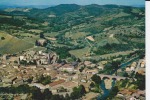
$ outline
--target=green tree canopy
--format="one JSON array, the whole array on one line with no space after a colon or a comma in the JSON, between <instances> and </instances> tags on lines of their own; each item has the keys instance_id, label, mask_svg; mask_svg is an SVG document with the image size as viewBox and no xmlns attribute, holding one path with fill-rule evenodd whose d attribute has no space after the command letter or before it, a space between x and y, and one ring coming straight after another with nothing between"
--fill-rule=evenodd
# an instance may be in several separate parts
<instances>
[{"instance_id":1,"label":"green tree canopy","mask_svg":"<svg viewBox=\"0 0 150 100\"><path fill-rule=\"evenodd\" d=\"M50 100L50 99L52 96L51 90L50 92L49 89L45 89L43 93L43 96L45 100Z\"/></svg>"},{"instance_id":2,"label":"green tree canopy","mask_svg":"<svg viewBox=\"0 0 150 100\"><path fill-rule=\"evenodd\" d=\"M73 88L73 92L71 94L71 98L74 99L72 100L77 99L83 96L86 92L85 87L82 85L81 85L78 87Z\"/></svg>"},{"instance_id":3,"label":"green tree canopy","mask_svg":"<svg viewBox=\"0 0 150 100\"><path fill-rule=\"evenodd\" d=\"M100 76L99 76L95 74L91 77L92 81L94 81L96 84L100 84L101 83L101 79Z\"/></svg>"},{"instance_id":4,"label":"green tree canopy","mask_svg":"<svg viewBox=\"0 0 150 100\"><path fill-rule=\"evenodd\" d=\"M117 94L119 91L118 87L116 86L114 87L113 87L109 94L108 99L108 100L112 100Z\"/></svg>"}]
</instances>

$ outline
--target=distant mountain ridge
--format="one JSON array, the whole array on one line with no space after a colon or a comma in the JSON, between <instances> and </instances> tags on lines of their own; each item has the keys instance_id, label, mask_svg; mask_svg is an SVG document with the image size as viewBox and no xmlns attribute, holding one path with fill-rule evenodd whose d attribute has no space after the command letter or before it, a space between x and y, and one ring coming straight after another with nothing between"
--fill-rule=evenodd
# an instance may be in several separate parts
<instances>
[{"instance_id":1,"label":"distant mountain ridge","mask_svg":"<svg viewBox=\"0 0 150 100\"><path fill-rule=\"evenodd\" d=\"M51 7L58 6L60 5L13 5L7 4L9 5L5 4L0 4L0 9L14 8L32 8L45 9ZM145 7L145 5L130 5L128 6L135 7ZM78 4L59 4L62 5L76 5ZM98 4L90 4L93 5L97 5L100 6ZM109 5L111 4L107 4L105 5ZM127 5L123 5L121 6L125 6ZM84 6L86 6L85 4ZM78 6L79 6L80 5L78 5Z\"/></svg>"},{"instance_id":2,"label":"distant mountain ridge","mask_svg":"<svg viewBox=\"0 0 150 100\"><path fill-rule=\"evenodd\" d=\"M33 19L39 20L44 22L48 22L51 27L59 27L61 31L64 27L68 27L76 25L83 23L85 23L89 22L94 19L98 17L103 17L111 15L117 15L120 13L125 13L130 14L130 17L134 17L135 15L140 18L144 15L138 15L140 14L136 13L136 10L142 12L146 11L145 10L144 8L140 8L128 6L116 5L111 4L103 5L93 4L89 5L85 5L69 4L61 4L59 5L50 7L43 9L33 8L27 9L29 8L25 8L9 9L4 13L6 14L13 15L13 16L17 15L26 16ZM126 17L124 18L129 18L127 17ZM120 21L121 23L121 18Z\"/></svg>"},{"instance_id":3,"label":"distant mountain ridge","mask_svg":"<svg viewBox=\"0 0 150 100\"><path fill-rule=\"evenodd\" d=\"M78 16L79 12L82 16L81 12L82 13L84 13L82 14L86 13L88 17L89 15L93 16L97 16L101 15L105 13L111 13L113 11L117 11L116 8L125 9L129 9L133 8L129 6L115 5L110 4L108 5L100 5L94 4L88 5L82 6L84 5L70 4L60 4L62 5L52 6L54 7L49 7L45 9L34 9L30 10L30 12L28 14L29 16L34 17L44 18L47 17L47 16L52 14L53 16L53 14L57 16L66 15L64 14L71 13L77 13Z\"/></svg>"},{"instance_id":4,"label":"distant mountain ridge","mask_svg":"<svg viewBox=\"0 0 150 100\"><path fill-rule=\"evenodd\" d=\"M84 40L86 36L93 36L93 37L96 41L95 46L99 49L101 49L101 46L105 46L105 45L109 46L110 47L112 45L118 47L113 49L115 50L116 52L120 45L123 51L124 50L128 50L133 48L142 47L145 45L143 44L139 45L139 38L144 38L145 34L145 8L141 7L140 8L136 7L108 4L110 5L100 5L94 4L88 5L66 4L62 4L60 5L54 6L43 9L35 8L13 8L5 9L2 11L0 11L0 18L1 30L7 31L7 33L11 33L14 37L23 38L27 38L32 37L28 40L34 41L37 39L39 32L43 33L50 37L54 37L58 39L58 43L71 46L74 45L74 39L75 41L76 39L77 43L83 44L77 49L81 48L86 47L86 43L81 43L84 42L79 40ZM130 45L126 48L123 47L127 46L126 39L127 41L129 36L130 37L134 38L132 43L131 44L129 40ZM31 36L25 37L28 32ZM109 38L113 33L114 37L115 38ZM111 53L109 52L104 52L107 53ZM98 50L97 53L99 53ZM15 28L18 27L20 28ZM136 44L134 43L137 42Z\"/></svg>"},{"instance_id":5,"label":"distant mountain ridge","mask_svg":"<svg viewBox=\"0 0 150 100\"><path fill-rule=\"evenodd\" d=\"M34 8L43 9L54 6L56 5L21 5L23 6L19 5L0 5L0 9L14 8Z\"/></svg>"}]
</instances>

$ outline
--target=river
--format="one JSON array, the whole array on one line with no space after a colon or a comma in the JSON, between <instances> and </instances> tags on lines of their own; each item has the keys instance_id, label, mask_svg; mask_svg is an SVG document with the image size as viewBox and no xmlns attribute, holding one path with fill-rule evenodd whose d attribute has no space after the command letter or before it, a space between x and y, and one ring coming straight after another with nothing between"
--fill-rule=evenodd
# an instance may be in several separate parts
<instances>
[{"instance_id":1,"label":"river","mask_svg":"<svg viewBox=\"0 0 150 100\"><path fill-rule=\"evenodd\" d=\"M134 58L125 63L121 64L116 70L112 71L111 75L112 74L114 74L118 69L123 68L124 68L130 64L134 61L138 60L139 58L140 57L135 57L137 58Z\"/></svg>"},{"instance_id":2,"label":"river","mask_svg":"<svg viewBox=\"0 0 150 100\"><path fill-rule=\"evenodd\" d=\"M112 88L108 90L108 89L105 88L105 84L103 79L100 85L101 89L103 90L103 94L100 96L98 96L97 100L106 100L107 96L109 95L110 91L115 85L115 84L116 83L114 79L112 83ZM125 63L124 63L119 66L120 67L111 73L113 74L120 68L124 68L130 64L134 61L137 61L135 60L139 59L139 57L135 57L137 58L134 58Z\"/></svg>"},{"instance_id":3,"label":"river","mask_svg":"<svg viewBox=\"0 0 150 100\"><path fill-rule=\"evenodd\" d=\"M104 80L103 79L100 85L101 89L103 90L103 94L100 96L98 96L97 100L105 100L109 94L111 89L115 86L115 82L116 83L114 79L112 82L112 88L110 89L106 89L105 86Z\"/></svg>"}]
</instances>

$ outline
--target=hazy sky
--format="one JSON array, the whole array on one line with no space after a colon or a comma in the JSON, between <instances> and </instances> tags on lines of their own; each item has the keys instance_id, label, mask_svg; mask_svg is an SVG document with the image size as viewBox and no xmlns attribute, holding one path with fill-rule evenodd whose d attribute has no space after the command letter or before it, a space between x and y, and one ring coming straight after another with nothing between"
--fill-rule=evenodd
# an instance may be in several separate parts
<instances>
[{"instance_id":1,"label":"hazy sky","mask_svg":"<svg viewBox=\"0 0 150 100\"><path fill-rule=\"evenodd\" d=\"M7 5L5 4L12 5L51 5L66 4L74 4L72 3L81 5L94 4L100 4L98 5L110 4L125 5L145 5L145 0L0 0L0 4L3 5Z\"/></svg>"}]
</instances>

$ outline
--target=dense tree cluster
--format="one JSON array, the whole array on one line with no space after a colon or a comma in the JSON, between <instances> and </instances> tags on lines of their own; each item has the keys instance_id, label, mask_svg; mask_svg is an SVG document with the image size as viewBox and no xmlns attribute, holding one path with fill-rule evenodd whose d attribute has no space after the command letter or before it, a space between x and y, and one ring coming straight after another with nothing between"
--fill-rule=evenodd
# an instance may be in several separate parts
<instances>
[{"instance_id":1,"label":"dense tree cluster","mask_svg":"<svg viewBox=\"0 0 150 100\"><path fill-rule=\"evenodd\" d=\"M101 83L101 79L100 76L99 76L95 74L91 77L92 81L94 81L96 84L100 84Z\"/></svg>"},{"instance_id":2,"label":"dense tree cluster","mask_svg":"<svg viewBox=\"0 0 150 100\"><path fill-rule=\"evenodd\" d=\"M42 76L38 77L38 79L37 79L39 83L42 83L44 85L51 83L51 77L50 76L46 76L40 75Z\"/></svg>"},{"instance_id":3,"label":"dense tree cluster","mask_svg":"<svg viewBox=\"0 0 150 100\"><path fill-rule=\"evenodd\" d=\"M109 62L105 65L105 69L102 71L100 71L100 73L104 73L110 75L114 74L114 72L117 76L117 71L120 66L121 62L122 61L119 60L115 61Z\"/></svg>"},{"instance_id":4,"label":"dense tree cluster","mask_svg":"<svg viewBox=\"0 0 150 100\"><path fill-rule=\"evenodd\" d=\"M112 100L117 94L119 91L118 87L116 86L114 87L110 90L109 96L107 98L108 100Z\"/></svg>"},{"instance_id":5,"label":"dense tree cluster","mask_svg":"<svg viewBox=\"0 0 150 100\"><path fill-rule=\"evenodd\" d=\"M1 37L1 40L5 40L5 37Z\"/></svg>"},{"instance_id":6,"label":"dense tree cluster","mask_svg":"<svg viewBox=\"0 0 150 100\"><path fill-rule=\"evenodd\" d=\"M131 46L127 44L114 44L116 43L111 44L107 43L107 44L101 47L101 46L98 47L96 51L94 51L95 54L100 55L112 53L118 52L125 51L132 49L132 46Z\"/></svg>"},{"instance_id":7,"label":"dense tree cluster","mask_svg":"<svg viewBox=\"0 0 150 100\"><path fill-rule=\"evenodd\" d=\"M65 97L61 95L55 94L54 96L51 91L48 90L50 89L45 89L42 93L41 90L39 88L35 87L30 87L27 85L21 85L17 87L0 87L0 94L3 93L19 94L32 94L32 99L35 100L73 100L81 98L86 92L84 87L85 86L81 85L78 87L73 88L73 93L72 91L71 95L66 94L66 95Z\"/></svg>"},{"instance_id":8,"label":"dense tree cluster","mask_svg":"<svg viewBox=\"0 0 150 100\"><path fill-rule=\"evenodd\" d=\"M138 73L136 73L135 78L138 80L133 83L136 85L137 85L138 89L143 90L145 90L145 75L142 75Z\"/></svg>"},{"instance_id":9,"label":"dense tree cluster","mask_svg":"<svg viewBox=\"0 0 150 100\"><path fill-rule=\"evenodd\" d=\"M52 48L53 52L54 51L59 55L60 59L64 59L68 57L72 57L71 56L69 52L71 49L67 47L58 47L56 48Z\"/></svg>"},{"instance_id":10,"label":"dense tree cluster","mask_svg":"<svg viewBox=\"0 0 150 100\"><path fill-rule=\"evenodd\" d=\"M42 91L38 88L36 87L30 87L27 85L21 85L17 87L0 87L0 93L6 93L19 94L23 94L21 93L26 94L32 94L32 99L35 100L47 100L53 97L52 93L50 93L52 92L48 90L50 89L45 89L44 92L40 92Z\"/></svg>"},{"instance_id":11,"label":"dense tree cluster","mask_svg":"<svg viewBox=\"0 0 150 100\"><path fill-rule=\"evenodd\" d=\"M74 100L77 99L81 98L86 92L85 87L82 85L81 85L78 87L73 88L73 92L71 94L70 98Z\"/></svg>"},{"instance_id":12,"label":"dense tree cluster","mask_svg":"<svg viewBox=\"0 0 150 100\"><path fill-rule=\"evenodd\" d=\"M2 22L0 24L7 24L20 27L21 26L25 24L25 22L21 20L17 19L9 18L0 18L0 22Z\"/></svg>"}]
</instances>

